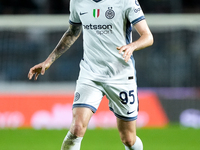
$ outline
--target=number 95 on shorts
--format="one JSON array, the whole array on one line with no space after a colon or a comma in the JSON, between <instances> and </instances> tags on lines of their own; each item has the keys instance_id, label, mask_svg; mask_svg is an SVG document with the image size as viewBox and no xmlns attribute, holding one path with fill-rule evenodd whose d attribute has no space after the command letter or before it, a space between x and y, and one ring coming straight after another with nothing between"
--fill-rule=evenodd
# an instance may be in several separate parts
<instances>
[{"instance_id":1,"label":"number 95 on shorts","mask_svg":"<svg viewBox=\"0 0 200 150\"><path fill-rule=\"evenodd\" d=\"M106 89L107 89L105 94L109 100L109 106L110 110L114 113L116 117L126 121L132 121L137 119L138 111L138 101L137 86L135 83L131 83L127 84L127 83L125 84L108 84Z\"/></svg>"}]
</instances>

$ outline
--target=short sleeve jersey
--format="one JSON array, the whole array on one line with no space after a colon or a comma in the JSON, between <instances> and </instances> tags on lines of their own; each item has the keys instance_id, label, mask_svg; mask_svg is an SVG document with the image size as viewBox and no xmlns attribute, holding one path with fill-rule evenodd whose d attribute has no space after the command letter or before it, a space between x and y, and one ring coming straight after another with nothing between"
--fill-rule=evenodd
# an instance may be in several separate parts
<instances>
[{"instance_id":1,"label":"short sleeve jersey","mask_svg":"<svg viewBox=\"0 0 200 150\"><path fill-rule=\"evenodd\" d=\"M132 55L131 59L127 63L124 61L123 54L119 54L119 52L116 48L119 46L123 46L132 42L132 25L134 25L145 18L141 8L137 0L70 0L70 16L69 20L70 24L75 25L82 25L83 33L83 45L84 51L83 58L80 63L80 71L79 78L85 78L96 81L105 82L124 82L122 83L130 82L130 79L134 79L136 74L135 67L135 63Z\"/></svg>"}]
</instances>

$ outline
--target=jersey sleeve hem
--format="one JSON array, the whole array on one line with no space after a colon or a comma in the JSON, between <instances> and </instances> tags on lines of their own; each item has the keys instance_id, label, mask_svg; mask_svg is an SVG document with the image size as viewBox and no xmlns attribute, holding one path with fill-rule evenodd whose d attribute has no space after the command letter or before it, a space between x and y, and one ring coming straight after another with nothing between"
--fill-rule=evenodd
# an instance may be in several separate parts
<instances>
[{"instance_id":1,"label":"jersey sleeve hem","mask_svg":"<svg viewBox=\"0 0 200 150\"><path fill-rule=\"evenodd\" d=\"M144 18L146 17L142 16L132 21L131 23L134 25L141 21L142 20L146 19Z\"/></svg>"},{"instance_id":2,"label":"jersey sleeve hem","mask_svg":"<svg viewBox=\"0 0 200 150\"><path fill-rule=\"evenodd\" d=\"M81 22L79 23L74 22L70 20L69 19L69 23L72 25L80 26L82 23Z\"/></svg>"}]
</instances>

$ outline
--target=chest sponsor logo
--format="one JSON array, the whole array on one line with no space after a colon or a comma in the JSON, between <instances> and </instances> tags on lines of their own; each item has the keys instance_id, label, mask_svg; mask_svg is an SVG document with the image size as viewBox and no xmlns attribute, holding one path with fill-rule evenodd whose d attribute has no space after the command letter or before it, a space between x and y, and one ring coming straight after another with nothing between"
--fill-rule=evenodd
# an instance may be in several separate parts
<instances>
[{"instance_id":1,"label":"chest sponsor logo","mask_svg":"<svg viewBox=\"0 0 200 150\"><path fill-rule=\"evenodd\" d=\"M90 25L83 25L83 29L88 30L94 30L95 31L97 35L112 34L112 28L113 28L111 24L109 25L101 24L97 25L93 24L88 24Z\"/></svg>"}]
</instances>

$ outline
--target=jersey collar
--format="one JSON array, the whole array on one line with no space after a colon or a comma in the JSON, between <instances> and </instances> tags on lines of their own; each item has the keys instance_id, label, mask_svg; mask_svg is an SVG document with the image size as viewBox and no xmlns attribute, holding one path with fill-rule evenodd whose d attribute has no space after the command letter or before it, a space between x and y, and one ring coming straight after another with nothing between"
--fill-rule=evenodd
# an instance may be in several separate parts
<instances>
[{"instance_id":1,"label":"jersey collar","mask_svg":"<svg viewBox=\"0 0 200 150\"><path fill-rule=\"evenodd\" d=\"M95 2L99 2L103 0L101 0L92 0Z\"/></svg>"}]
</instances>

